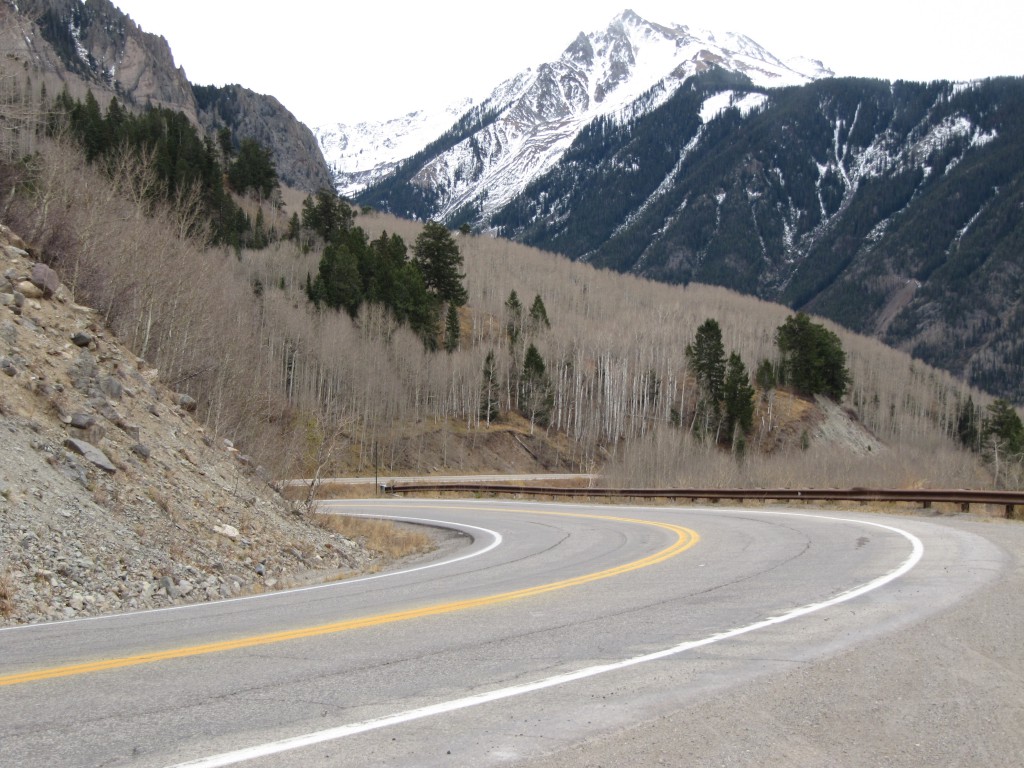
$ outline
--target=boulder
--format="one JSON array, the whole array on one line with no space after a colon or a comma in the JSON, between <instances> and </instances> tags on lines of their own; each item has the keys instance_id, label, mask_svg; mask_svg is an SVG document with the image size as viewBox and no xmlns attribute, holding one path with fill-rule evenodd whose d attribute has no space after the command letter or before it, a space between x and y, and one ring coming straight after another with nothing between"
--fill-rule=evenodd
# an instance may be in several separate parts
<instances>
[{"instance_id":1,"label":"boulder","mask_svg":"<svg viewBox=\"0 0 1024 768\"><path fill-rule=\"evenodd\" d=\"M94 420L85 427L78 427L70 426L69 431L72 437L88 444L96 445L106 437L106 430L101 424L97 423Z\"/></svg>"},{"instance_id":2,"label":"boulder","mask_svg":"<svg viewBox=\"0 0 1024 768\"><path fill-rule=\"evenodd\" d=\"M36 299L43 298L44 294L42 289L38 287L28 280L25 280L20 282L15 286L16 290L15 296L19 293L26 299Z\"/></svg>"},{"instance_id":3,"label":"boulder","mask_svg":"<svg viewBox=\"0 0 1024 768\"><path fill-rule=\"evenodd\" d=\"M198 403L195 399L188 395L183 393L175 393L173 396L173 402L187 412L193 412L197 410Z\"/></svg>"},{"instance_id":4,"label":"boulder","mask_svg":"<svg viewBox=\"0 0 1024 768\"><path fill-rule=\"evenodd\" d=\"M77 360L68 368L68 375L75 389L87 393L94 387L99 371L96 361L92 354L87 350L83 349Z\"/></svg>"},{"instance_id":5,"label":"boulder","mask_svg":"<svg viewBox=\"0 0 1024 768\"><path fill-rule=\"evenodd\" d=\"M158 581L159 588L165 592L165 594L173 599L179 597L180 593L172 577L170 576L164 576Z\"/></svg>"},{"instance_id":6,"label":"boulder","mask_svg":"<svg viewBox=\"0 0 1024 768\"><path fill-rule=\"evenodd\" d=\"M227 524L222 525L215 525L213 529L215 533L223 536L233 541L239 538L240 533L236 527Z\"/></svg>"},{"instance_id":7,"label":"boulder","mask_svg":"<svg viewBox=\"0 0 1024 768\"><path fill-rule=\"evenodd\" d=\"M82 456L87 460L104 471L110 474L116 473L117 469L100 449L90 443L73 438L67 438L64 442L65 447Z\"/></svg>"},{"instance_id":8,"label":"boulder","mask_svg":"<svg viewBox=\"0 0 1024 768\"><path fill-rule=\"evenodd\" d=\"M70 426L79 429L85 430L96 424L96 418L90 414L80 413L71 414L70 421Z\"/></svg>"},{"instance_id":9,"label":"boulder","mask_svg":"<svg viewBox=\"0 0 1024 768\"><path fill-rule=\"evenodd\" d=\"M32 268L30 275L30 282L42 292L42 297L49 299L60 289L60 280L57 274L53 269L46 265L41 263L36 263Z\"/></svg>"},{"instance_id":10,"label":"boulder","mask_svg":"<svg viewBox=\"0 0 1024 768\"><path fill-rule=\"evenodd\" d=\"M20 255L27 256L27 252L29 247L21 237L10 229L8 226L0 224L0 235L2 235L9 245L8 247L15 249Z\"/></svg>"},{"instance_id":11,"label":"boulder","mask_svg":"<svg viewBox=\"0 0 1024 768\"><path fill-rule=\"evenodd\" d=\"M99 379L99 388L110 400L117 401L121 400L123 393L123 387L119 380L111 376L104 376Z\"/></svg>"},{"instance_id":12,"label":"boulder","mask_svg":"<svg viewBox=\"0 0 1024 768\"><path fill-rule=\"evenodd\" d=\"M136 425L131 424L124 419L120 419L115 424L130 437L137 442L141 439L141 429Z\"/></svg>"},{"instance_id":13,"label":"boulder","mask_svg":"<svg viewBox=\"0 0 1024 768\"><path fill-rule=\"evenodd\" d=\"M18 327L12 322L6 319L0 326L0 340L3 340L11 346L15 346L18 339Z\"/></svg>"},{"instance_id":14,"label":"boulder","mask_svg":"<svg viewBox=\"0 0 1024 768\"><path fill-rule=\"evenodd\" d=\"M85 332L76 332L71 339L72 343L79 347L87 347L93 343L93 337Z\"/></svg>"}]
</instances>

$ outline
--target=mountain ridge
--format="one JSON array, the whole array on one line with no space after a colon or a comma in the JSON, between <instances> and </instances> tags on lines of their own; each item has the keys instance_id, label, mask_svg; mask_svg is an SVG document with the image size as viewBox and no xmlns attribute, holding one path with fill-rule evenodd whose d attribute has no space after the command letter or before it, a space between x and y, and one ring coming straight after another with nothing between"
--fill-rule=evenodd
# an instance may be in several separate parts
<instances>
[{"instance_id":1,"label":"mountain ridge","mask_svg":"<svg viewBox=\"0 0 1024 768\"><path fill-rule=\"evenodd\" d=\"M599 51L624 51L625 30L641 28L625 13L603 35L579 36L557 62L513 78L519 90L496 91L486 103L498 116L477 130L467 121L356 197L357 202L407 216L469 226L604 267L672 283L695 281L716 284L818 314L896 346L996 394L1024 403L1024 351L1012 328L1018 320L1021 225L1013 213L1024 170L1024 139L1019 128L1024 82L1018 78L922 83L827 76L774 88L770 79L755 82L748 59L712 57L704 47L681 70L634 97L638 88L620 90L624 103L600 114L577 107L596 98L598 82L617 83L629 56L607 56L599 69L594 63ZM646 24L644 33L657 38L665 28ZM738 38L729 49L744 52L747 38Z\"/></svg>"},{"instance_id":2,"label":"mountain ridge","mask_svg":"<svg viewBox=\"0 0 1024 768\"><path fill-rule=\"evenodd\" d=\"M793 84L832 74L819 63L813 75L794 70L746 36L695 30L683 25L668 26L651 23L631 11L623 11L603 31L578 35L556 60L526 70L498 85L477 107L498 115L489 125L414 169L404 162L391 173L407 184L438 191L428 200L406 199L400 194L389 200L389 187L379 186L359 197L401 215L442 218L456 223L464 210L480 218L494 212L557 162L584 126L607 115L623 120L658 107L689 77L726 61L750 80L764 84Z\"/></svg>"},{"instance_id":3,"label":"mountain ridge","mask_svg":"<svg viewBox=\"0 0 1024 768\"><path fill-rule=\"evenodd\" d=\"M238 141L250 137L270 148L282 182L309 193L333 186L332 176L311 130L296 119L274 96L258 94L237 84L220 88L193 86L182 67L176 65L167 39L144 30L109 0L20 0L16 3L5 0L9 24L19 27L20 33L5 38L6 54L23 59L38 70L50 74L66 84L75 78L89 88L114 96L138 110L150 105L183 112L193 123L214 135L219 127L229 127ZM196 89L206 93L200 105Z\"/></svg>"}]
</instances>

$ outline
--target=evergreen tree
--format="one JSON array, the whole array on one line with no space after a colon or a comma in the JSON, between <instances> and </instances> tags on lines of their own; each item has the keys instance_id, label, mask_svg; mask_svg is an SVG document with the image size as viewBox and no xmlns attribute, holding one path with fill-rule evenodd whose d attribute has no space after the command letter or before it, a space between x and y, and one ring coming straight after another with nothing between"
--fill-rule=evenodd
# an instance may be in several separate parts
<instances>
[{"instance_id":1,"label":"evergreen tree","mask_svg":"<svg viewBox=\"0 0 1024 768\"><path fill-rule=\"evenodd\" d=\"M518 296L517 292L513 289L510 293L504 304L505 312L505 329L511 345L514 349L520 339L523 328L523 306Z\"/></svg>"},{"instance_id":2,"label":"evergreen tree","mask_svg":"<svg viewBox=\"0 0 1024 768\"><path fill-rule=\"evenodd\" d=\"M846 357L838 336L821 325L812 322L806 314L800 312L795 316L791 316L776 330L776 342L782 355L782 368L786 383L799 393L806 395L823 394L837 401L842 399L850 383L850 377L846 365Z\"/></svg>"},{"instance_id":3,"label":"evergreen tree","mask_svg":"<svg viewBox=\"0 0 1024 768\"><path fill-rule=\"evenodd\" d=\"M298 242L301 234L301 223L297 212L293 212L293 213L289 220L288 229L286 239Z\"/></svg>"},{"instance_id":4,"label":"evergreen tree","mask_svg":"<svg viewBox=\"0 0 1024 768\"><path fill-rule=\"evenodd\" d=\"M747 371L738 353L732 352L727 363L723 388L723 395L725 415L724 431L727 439L732 440L736 429L745 434L751 430L754 411L754 403L755 389L750 385Z\"/></svg>"},{"instance_id":5,"label":"evergreen tree","mask_svg":"<svg viewBox=\"0 0 1024 768\"><path fill-rule=\"evenodd\" d=\"M495 357L492 349L487 355L484 363L479 416L488 425L497 420L500 414L499 409L500 393L495 364Z\"/></svg>"},{"instance_id":6,"label":"evergreen tree","mask_svg":"<svg viewBox=\"0 0 1024 768\"><path fill-rule=\"evenodd\" d=\"M535 423L545 427L549 422L551 409L553 405L553 398L545 364L541 355L534 345L530 344L525 353L522 374L519 385L520 391L520 408L531 423L531 431Z\"/></svg>"},{"instance_id":7,"label":"evergreen tree","mask_svg":"<svg viewBox=\"0 0 1024 768\"><path fill-rule=\"evenodd\" d=\"M447 312L445 330L445 350L450 353L458 349L461 329L458 310L454 303L449 303Z\"/></svg>"},{"instance_id":8,"label":"evergreen tree","mask_svg":"<svg viewBox=\"0 0 1024 768\"><path fill-rule=\"evenodd\" d=\"M243 195L250 191L259 195L261 199L267 199L278 186L278 179L270 150L251 138L242 140L237 156L228 169L228 183L237 194Z\"/></svg>"},{"instance_id":9,"label":"evergreen tree","mask_svg":"<svg viewBox=\"0 0 1024 768\"><path fill-rule=\"evenodd\" d=\"M218 144L220 151L225 163L227 163L234 154L232 132L230 128L225 126L219 129L217 135Z\"/></svg>"},{"instance_id":10,"label":"evergreen tree","mask_svg":"<svg viewBox=\"0 0 1024 768\"><path fill-rule=\"evenodd\" d=\"M775 366L768 359L763 359L759 364L755 376L756 385L766 392L776 387L777 382Z\"/></svg>"},{"instance_id":11,"label":"evergreen tree","mask_svg":"<svg viewBox=\"0 0 1024 768\"><path fill-rule=\"evenodd\" d=\"M350 206L332 190L322 189L313 196L307 197L303 203L302 214L302 225L317 234L326 242L330 242L351 227L354 218L354 214Z\"/></svg>"},{"instance_id":12,"label":"evergreen tree","mask_svg":"<svg viewBox=\"0 0 1024 768\"><path fill-rule=\"evenodd\" d=\"M1006 399L998 399L987 407L987 416L983 432L984 436L983 449L985 458L993 464L995 486L999 487L1003 486L1008 467L1016 466L1019 471L1024 461L1024 426L1017 412Z\"/></svg>"},{"instance_id":13,"label":"evergreen tree","mask_svg":"<svg viewBox=\"0 0 1024 768\"><path fill-rule=\"evenodd\" d=\"M421 271L428 290L442 302L449 302L459 306L465 305L469 297L462 282L465 276L460 271L463 261L459 248L448 229L441 224L433 221L428 221L414 243L414 252L415 260Z\"/></svg>"},{"instance_id":14,"label":"evergreen tree","mask_svg":"<svg viewBox=\"0 0 1024 768\"><path fill-rule=\"evenodd\" d=\"M980 409L973 402L973 398L969 395L965 404L958 400L957 409L957 421L956 428L957 438L961 445L975 452L980 451L982 417Z\"/></svg>"},{"instance_id":15,"label":"evergreen tree","mask_svg":"<svg viewBox=\"0 0 1024 768\"><path fill-rule=\"evenodd\" d=\"M998 444L1006 455L1016 456L1024 453L1024 426L1016 410L1007 400L999 398L987 407L987 416L984 428L984 434L988 444Z\"/></svg>"},{"instance_id":16,"label":"evergreen tree","mask_svg":"<svg viewBox=\"0 0 1024 768\"><path fill-rule=\"evenodd\" d=\"M539 294L537 294L531 306L529 314L530 327L531 333L537 333L541 328L550 329L550 323L543 300Z\"/></svg>"},{"instance_id":17,"label":"evergreen tree","mask_svg":"<svg viewBox=\"0 0 1024 768\"><path fill-rule=\"evenodd\" d=\"M717 415L718 403L722 400L726 361L720 326L716 320L708 318L697 330L694 343L685 350L693 363L698 382Z\"/></svg>"},{"instance_id":18,"label":"evergreen tree","mask_svg":"<svg viewBox=\"0 0 1024 768\"><path fill-rule=\"evenodd\" d=\"M356 256L343 244L331 244L325 249L320 262L318 274L308 290L309 298L318 306L322 303L333 309L343 309L354 318L363 299Z\"/></svg>"},{"instance_id":19,"label":"evergreen tree","mask_svg":"<svg viewBox=\"0 0 1024 768\"><path fill-rule=\"evenodd\" d=\"M267 232L262 207L257 210L256 218L250 243L250 246L255 249L263 249L269 244L270 238Z\"/></svg>"},{"instance_id":20,"label":"evergreen tree","mask_svg":"<svg viewBox=\"0 0 1024 768\"><path fill-rule=\"evenodd\" d=\"M84 103L78 104L72 114L73 125L76 127L84 148L87 162L92 162L104 153L110 149L110 137L105 127L100 107L91 89L87 91Z\"/></svg>"}]
</instances>

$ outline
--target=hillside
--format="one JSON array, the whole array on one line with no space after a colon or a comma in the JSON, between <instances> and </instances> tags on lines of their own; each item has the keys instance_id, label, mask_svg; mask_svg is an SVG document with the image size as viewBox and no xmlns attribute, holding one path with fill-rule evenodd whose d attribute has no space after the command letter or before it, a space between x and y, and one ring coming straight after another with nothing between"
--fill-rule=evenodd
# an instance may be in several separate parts
<instances>
[{"instance_id":1,"label":"hillside","mask_svg":"<svg viewBox=\"0 0 1024 768\"><path fill-rule=\"evenodd\" d=\"M108 0L20 0L16 4L7 0L0 4L0 50L13 61L32 67L34 79L54 94L67 87L75 98L82 98L86 89L91 89L102 104L114 96L130 108L163 107L184 113L194 125L202 126L215 141L219 128L231 129L236 143L251 138L271 149L280 179L286 184L309 193L332 184L332 176L311 130L300 122L272 95L258 94L237 84L217 88L191 84L184 69L177 66L167 42L157 30L145 31Z\"/></svg>"},{"instance_id":2,"label":"hillside","mask_svg":"<svg viewBox=\"0 0 1024 768\"><path fill-rule=\"evenodd\" d=\"M744 39L707 38L685 28L669 30L627 12L605 30L578 38L558 59L501 84L487 101L470 109L444 133L356 196L360 203L404 216L439 220L512 239L598 266L674 284L715 284L832 319L850 329L876 337L990 392L1024 404L1024 350L1020 337L1021 250L1024 228L1019 212L1024 181L1024 79L1011 77L972 82L897 82L831 77L820 67L806 75L791 69ZM664 66L666 41L672 40L673 69Z\"/></svg>"},{"instance_id":3,"label":"hillside","mask_svg":"<svg viewBox=\"0 0 1024 768\"><path fill-rule=\"evenodd\" d=\"M71 618L236 596L359 572L381 562L380 555L295 513L268 484L267 471L195 420L196 401L167 387L153 368L124 348L96 310L76 304L56 273L31 259L22 240L0 225L0 423L5 437L0 442L0 624Z\"/></svg>"}]
</instances>

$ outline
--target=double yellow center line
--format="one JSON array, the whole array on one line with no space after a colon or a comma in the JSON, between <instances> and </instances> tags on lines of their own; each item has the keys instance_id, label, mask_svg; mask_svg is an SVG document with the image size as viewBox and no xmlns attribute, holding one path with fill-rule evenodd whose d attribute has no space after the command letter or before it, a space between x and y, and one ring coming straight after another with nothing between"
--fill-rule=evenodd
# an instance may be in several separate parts
<instances>
[{"instance_id":1,"label":"double yellow center line","mask_svg":"<svg viewBox=\"0 0 1024 768\"><path fill-rule=\"evenodd\" d=\"M699 535L693 530L672 524L631 518L602 516L579 513L530 512L537 514L585 518L652 526L676 533L676 539L671 545L647 557L601 571L536 586L492 595L290 630L254 635L231 640L208 643L122 657L48 668L0 676L0 687L80 675L208 654L242 649L325 635L495 605L581 585L634 571L660 563L694 546L699 540Z\"/></svg>"}]
</instances>

